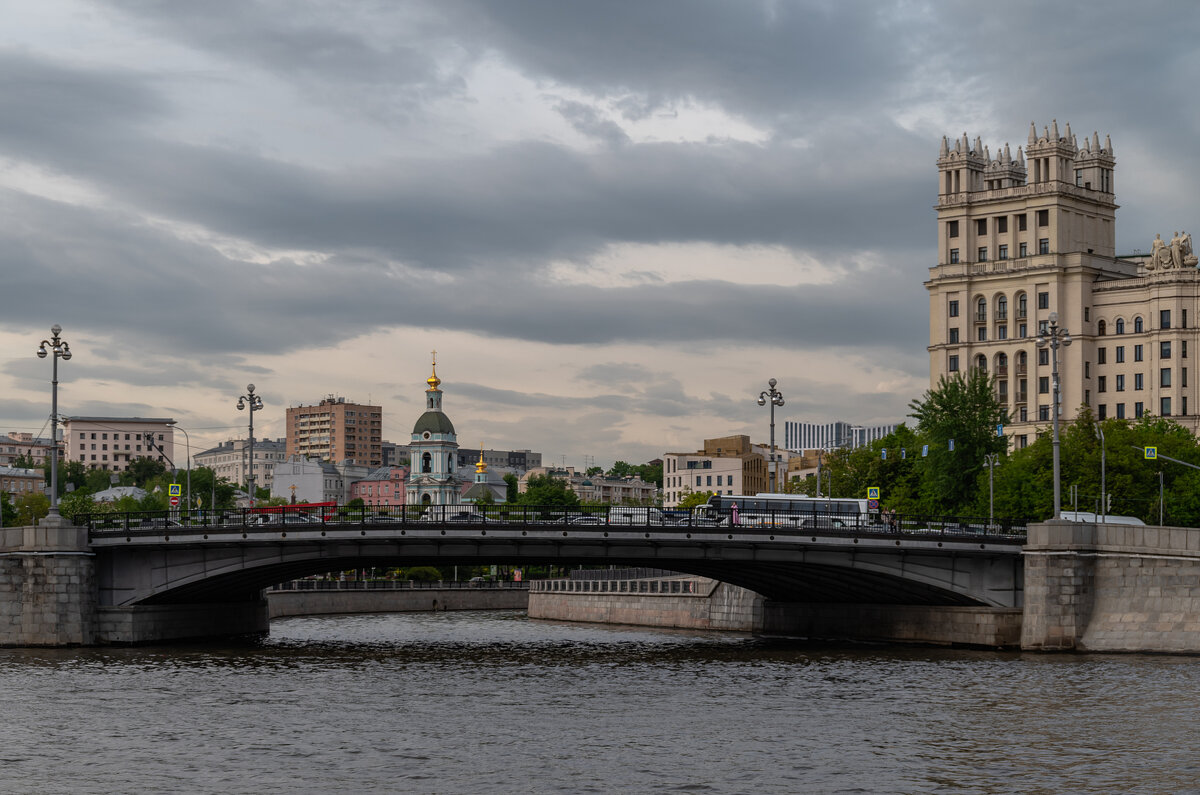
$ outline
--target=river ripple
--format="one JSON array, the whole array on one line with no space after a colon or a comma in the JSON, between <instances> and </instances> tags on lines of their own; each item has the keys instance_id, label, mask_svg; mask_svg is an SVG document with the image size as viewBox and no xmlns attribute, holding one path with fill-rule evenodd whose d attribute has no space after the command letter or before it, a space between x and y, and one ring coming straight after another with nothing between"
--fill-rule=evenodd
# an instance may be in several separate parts
<instances>
[{"instance_id":1,"label":"river ripple","mask_svg":"<svg viewBox=\"0 0 1200 795\"><path fill-rule=\"evenodd\" d=\"M97 650L0 650L0 791L17 793L187 792L192 793L338 792L685 792L689 793L870 792L936 793L1200 792L1200 660L1183 657L1031 655L863 646L830 646L725 634L678 632L532 621L516 611L295 618L275 621L269 638L237 644Z\"/></svg>"}]
</instances>

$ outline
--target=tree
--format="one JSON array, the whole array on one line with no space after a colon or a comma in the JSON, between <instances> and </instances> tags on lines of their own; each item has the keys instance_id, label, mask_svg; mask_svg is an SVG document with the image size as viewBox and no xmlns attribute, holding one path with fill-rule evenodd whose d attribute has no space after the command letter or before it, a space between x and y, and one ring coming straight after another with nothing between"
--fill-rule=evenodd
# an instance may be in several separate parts
<instances>
[{"instance_id":1,"label":"tree","mask_svg":"<svg viewBox=\"0 0 1200 795\"><path fill-rule=\"evenodd\" d=\"M98 513L96 506L90 494L85 491L74 491L63 496L59 502L59 513L65 517L73 519L76 515L81 514Z\"/></svg>"},{"instance_id":2,"label":"tree","mask_svg":"<svg viewBox=\"0 0 1200 795\"><path fill-rule=\"evenodd\" d=\"M0 523L5 527L17 526L18 510L7 492L0 491L0 519Z\"/></svg>"},{"instance_id":3,"label":"tree","mask_svg":"<svg viewBox=\"0 0 1200 795\"><path fill-rule=\"evenodd\" d=\"M516 504L519 499L519 479L515 473L509 472L503 475L503 479L506 485L506 503L511 504Z\"/></svg>"},{"instance_id":4,"label":"tree","mask_svg":"<svg viewBox=\"0 0 1200 795\"><path fill-rule=\"evenodd\" d=\"M167 470L164 463L148 457L143 456L134 459L129 465L126 471L130 481L127 485L132 485L144 488L148 482L165 474Z\"/></svg>"},{"instance_id":5,"label":"tree","mask_svg":"<svg viewBox=\"0 0 1200 795\"><path fill-rule=\"evenodd\" d=\"M44 517L48 514L50 501L47 495L37 492L26 492L16 502L17 513L15 524L21 526L29 526L34 524L36 520Z\"/></svg>"},{"instance_id":6,"label":"tree","mask_svg":"<svg viewBox=\"0 0 1200 795\"><path fill-rule=\"evenodd\" d=\"M585 472L585 477L591 477L597 475L602 475L604 471L602 467L598 466L593 466L587 468Z\"/></svg>"},{"instance_id":7,"label":"tree","mask_svg":"<svg viewBox=\"0 0 1200 795\"><path fill-rule=\"evenodd\" d=\"M616 461L607 473L607 477L618 478L623 478L632 476L636 474L634 466L624 461Z\"/></svg>"},{"instance_id":8,"label":"tree","mask_svg":"<svg viewBox=\"0 0 1200 795\"><path fill-rule=\"evenodd\" d=\"M566 481L548 476L534 475L527 480L525 493L519 495L518 504L544 506L552 505L573 506L579 505L578 496L570 488Z\"/></svg>"},{"instance_id":9,"label":"tree","mask_svg":"<svg viewBox=\"0 0 1200 795\"><path fill-rule=\"evenodd\" d=\"M679 501L677 507L683 509L687 509L706 504L714 492L708 491L703 491L693 492L689 490L685 494Z\"/></svg>"},{"instance_id":10,"label":"tree","mask_svg":"<svg viewBox=\"0 0 1200 795\"><path fill-rule=\"evenodd\" d=\"M996 432L997 426L1007 423L1010 414L995 396L994 381L984 370L972 368L967 375L942 376L936 388L926 391L923 399L911 401L909 414L917 420L917 431L929 446L929 455L924 461L920 493L921 508L930 513L957 513L976 502L979 475L986 455L1007 453L1007 439ZM950 450L951 439L955 449Z\"/></svg>"},{"instance_id":11,"label":"tree","mask_svg":"<svg viewBox=\"0 0 1200 795\"><path fill-rule=\"evenodd\" d=\"M637 467L637 474L640 479L648 483L654 483L660 490L663 485L663 467L661 463L657 464L651 464L647 463Z\"/></svg>"}]
</instances>

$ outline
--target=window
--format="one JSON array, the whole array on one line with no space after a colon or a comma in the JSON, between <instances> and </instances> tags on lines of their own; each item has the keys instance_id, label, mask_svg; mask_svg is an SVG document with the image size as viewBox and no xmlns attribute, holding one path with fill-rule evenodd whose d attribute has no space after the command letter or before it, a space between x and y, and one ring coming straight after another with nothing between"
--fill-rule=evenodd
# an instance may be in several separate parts
<instances>
[{"instance_id":1,"label":"window","mask_svg":"<svg viewBox=\"0 0 1200 795\"><path fill-rule=\"evenodd\" d=\"M1187 329L1188 325L1187 310L1186 308L1181 310L1182 314L1181 323L1181 328ZM1186 414L1186 412L1181 412Z\"/></svg>"},{"instance_id":2,"label":"window","mask_svg":"<svg viewBox=\"0 0 1200 795\"><path fill-rule=\"evenodd\" d=\"M1187 352L1187 340L1181 340L1180 357L1186 359L1188 355Z\"/></svg>"},{"instance_id":3,"label":"window","mask_svg":"<svg viewBox=\"0 0 1200 795\"><path fill-rule=\"evenodd\" d=\"M1123 319L1118 318L1116 321L1116 329L1115 333L1118 335L1123 335L1125 332L1125 324Z\"/></svg>"},{"instance_id":4,"label":"window","mask_svg":"<svg viewBox=\"0 0 1200 795\"><path fill-rule=\"evenodd\" d=\"M1007 318L1007 297L1003 294L997 297L996 310L996 320L1003 320Z\"/></svg>"},{"instance_id":5,"label":"window","mask_svg":"<svg viewBox=\"0 0 1200 795\"><path fill-rule=\"evenodd\" d=\"M978 219L976 223L977 223L977 235L987 235L987 219Z\"/></svg>"},{"instance_id":6,"label":"window","mask_svg":"<svg viewBox=\"0 0 1200 795\"><path fill-rule=\"evenodd\" d=\"M978 248L977 257L978 262L987 262L987 247L983 246Z\"/></svg>"},{"instance_id":7,"label":"window","mask_svg":"<svg viewBox=\"0 0 1200 795\"><path fill-rule=\"evenodd\" d=\"M1027 324L1021 323L1018 327L1018 338L1027 338Z\"/></svg>"},{"instance_id":8,"label":"window","mask_svg":"<svg viewBox=\"0 0 1200 795\"><path fill-rule=\"evenodd\" d=\"M1139 362L1143 361L1143 350L1144 346L1142 344L1138 344L1133 346L1134 350L1134 361Z\"/></svg>"},{"instance_id":9,"label":"window","mask_svg":"<svg viewBox=\"0 0 1200 795\"><path fill-rule=\"evenodd\" d=\"M1134 333L1142 333L1144 329L1143 323L1143 319L1139 316L1134 319Z\"/></svg>"},{"instance_id":10,"label":"window","mask_svg":"<svg viewBox=\"0 0 1200 795\"><path fill-rule=\"evenodd\" d=\"M1083 187L1082 169L1075 169L1075 183L1076 187Z\"/></svg>"},{"instance_id":11,"label":"window","mask_svg":"<svg viewBox=\"0 0 1200 795\"><path fill-rule=\"evenodd\" d=\"M1187 397L1182 395L1181 400L1181 408L1180 415L1187 415L1188 412L1187 407Z\"/></svg>"},{"instance_id":12,"label":"window","mask_svg":"<svg viewBox=\"0 0 1200 795\"><path fill-rule=\"evenodd\" d=\"M1187 378L1187 367L1181 368L1180 385L1182 387L1188 387ZM1186 411L1182 412L1186 414Z\"/></svg>"},{"instance_id":13,"label":"window","mask_svg":"<svg viewBox=\"0 0 1200 795\"><path fill-rule=\"evenodd\" d=\"M1049 225L1049 209L1037 210L1037 225L1040 227L1044 227Z\"/></svg>"},{"instance_id":14,"label":"window","mask_svg":"<svg viewBox=\"0 0 1200 795\"><path fill-rule=\"evenodd\" d=\"M1144 389L1144 374L1140 373L1134 373L1134 387L1135 391L1142 390Z\"/></svg>"},{"instance_id":15,"label":"window","mask_svg":"<svg viewBox=\"0 0 1200 795\"><path fill-rule=\"evenodd\" d=\"M1037 350L1038 358L1038 365L1049 365L1049 350L1045 348L1042 348Z\"/></svg>"},{"instance_id":16,"label":"window","mask_svg":"<svg viewBox=\"0 0 1200 795\"><path fill-rule=\"evenodd\" d=\"M1117 392L1121 392L1125 391L1125 375L1121 374L1117 374L1115 378L1115 387Z\"/></svg>"},{"instance_id":17,"label":"window","mask_svg":"<svg viewBox=\"0 0 1200 795\"><path fill-rule=\"evenodd\" d=\"M103 433L102 432L101 437L103 440L107 440L108 439L108 435L107 433Z\"/></svg>"},{"instance_id":18,"label":"window","mask_svg":"<svg viewBox=\"0 0 1200 795\"><path fill-rule=\"evenodd\" d=\"M1171 397L1162 397L1160 400L1160 416L1165 417L1171 416Z\"/></svg>"},{"instance_id":19,"label":"window","mask_svg":"<svg viewBox=\"0 0 1200 795\"><path fill-rule=\"evenodd\" d=\"M1098 419L1102 420L1106 419L1107 415L1107 404L1101 404L1097 407L1098 409L1098 413L1097 415Z\"/></svg>"},{"instance_id":20,"label":"window","mask_svg":"<svg viewBox=\"0 0 1200 795\"><path fill-rule=\"evenodd\" d=\"M1107 381L1106 376L1098 376L1098 382L1097 389L1098 393L1105 393L1107 390Z\"/></svg>"},{"instance_id":21,"label":"window","mask_svg":"<svg viewBox=\"0 0 1200 795\"><path fill-rule=\"evenodd\" d=\"M1116 418L1121 419L1125 418L1125 403L1117 403L1116 406Z\"/></svg>"},{"instance_id":22,"label":"window","mask_svg":"<svg viewBox=\"0 0 1200 795\"><path fill-rule=\"evenodd\" d=\"M1028 244L1025 242L1020 242L1018 245L1019 252L1018 255L1020 258L1024 258L1028 256Z\"/></svg>"},{"instance_id":23,"label":"window","mask_svg":"<svg viewBox=\"0 0 1200 795\"><path fill-rule=\"evenodd\" d=\"M696 481L695 486L700 487L701 486L702 476L697 475L695 479L696 479Z\"/></svg>"},{"instance_id":24,"label":"window","mask_svg":"<svg viewBox=\"0 0 1200 795\"><path fill-rule=\"evenodd\" d=\"M1090 378L1090 362L1084 362L1084 378Z\"/></svg>"},{"instance_id":25,"label":"window","mask_svg":"<svg viewBox=\"0 0 1200 795\"><path fill-rule=\"evenodd\" d=\"M1038 406L1038 417L1039 421L1047 421L1050 419L1049 406Z\"/></svg>"},{"instance_id":26,"label":"window","mask_svg":"<svg viewBox=\"0 0 1200 795\"><path fill-rule=\"evenodd\" d=\"M1134 414L1135 418L1141 418L1144 413L1144 404L1141 402L1135 402L1134 407Z\"/></svg>"},{"instance_id":27,"label":"window","mask_svg":"<svg viewBox=\"0 0 1200 795\"><path fill-rule=\"evenodd\" d=\"M1017 216L1017 221L1018 231L1027 231L1027 214L1021 214Z\"/></svg>"},{"instance_id":28,"label":"window","mask_svg":"<svg viewBox=\"0 0 1200 795\"><path fill-rule=\"evenodd\" d=\"M1027 317L1027 295L1023 292L1017 295L1017 318L1022 319Z\"/></svg>"},{"instance_id":29,"label":"window","mask_svg":"<svg viewBox=\"0 0 1200 795\"><path fill-rule=\"evenodd\" d=\"M956 264L960 262L959 255L959 249L954 248L949 250L949 260L950 264Z\"/></svg>"},{"instance_id":30,"label":"window","mask_svg":"<svg viewBox=\"0 0 1200 795\"><path fill-rule=\"evenodd\" d=\"M996 233L1007 233L1008 229L1008 220L1007 216L1000 216L995 219L996 223Z\"/></svg>"},{"instance_id":31,"label":"window","mask_svg":"<svg viewBox=\"0 0 1200 795\"><path fill-rule=\"evenodd\" d=\"M1171 359L1171 341L1160 341L1160 359Z\"/></svg>"},{"instance_id":32,"label":"window","mask_svg":"<svg viewBox=\"0 0 1200 795\"><path fill-rule=\"evenodd\" d=\"M1115 351L1115 359L1116 363L1123 363L1125 360L1125 346L1116 346Z\"/></svg>"},{"instance_id":33,"label":"window","mask_svg":"<svg viewBox=\"0 0 1200 795\"><path fill-rule=\"evenodd\" d=\"M986 326L980 326L977 330L977 341L983 342L987 340L987 330Z\"/></svg>"},{"instance_id":34,"label":"window","mask_svg":"<svg viewBox=\"0 0 1200 795\"><path fill-rule=\"evenodd\" d=\"M707 486L711 486L713 485L712 481L712 477L713 476L710 475L706 476L706 484Z\"/></svg>"},{"instance_id":35,"label":"window","mask_svg":"<svg viewBox=\"0 0 1200 795\"><path fill-rule=\"evenodd\" d=\"M1171 328L1171 310L1160 310L1160 328L1165 330Z\"/></svg>"},{"instance_id":36,"label":"window","mask_svg":"<svg viewBox=\"0 0 1200 795\"><path fill-rule=\"evenodd\" d=\"M948 368L949 372L957 372L959 369L959 357L956 355L950 355L948 359Z\"/></svg>"},{"instance_id":37,"label":"window","mask_svg":"<svg viewBox=\"0 0 1200 795\"><path fill-rule=\"evenodd\" d=\"M1101 347L1097 349L1097 364L1106 364L1106 348Z\"/></svg>"},{"instance_id":38,"label":"window","mask_svg":"<svg viewBox=\"0 0 1200 795\"><path fill-rule=\"evenodd\" d=\"M1037 309L1049 309L1049 292L1039 292L1037 295Z\"/></svg>"},{"instance_id":39,"label":"window","mask_svg":"<svg viewBox=\"0 0 1200 795\"><path fill-rule=\"evenodd\" d=\"M1090 390L1085 390L1084 395L1084 404L1090 406L1091 404L1091 395Z\"/></svg>"},{"instance_id":40,"label":"window","mask_svg":"<svg viewBox=\"0 0 1200 795\"><path fill-rule=\"evenodd\" d=\"M949 331L949 344L955 344L959 343L959 328L951 328Z\"/></svg>"},{"instance_id":41,"label":"window","mask_svg":"<svg viewBox=\"0 0 1200 795\"><path fill-rule=\"evenodd\" d=\"M1041 238L1038 242L1038 246L1039 254L1050 254L1049 239L1047 238Z\"/></svg>"},{"instance_id":42,"label":"window","mask_svg":"<svg viewBox=\"0 0 1200 795\"><path fill-rule=\"evenodd\" d=\"M1106 324L1104 320L1098 321L1097 334L1099 336L1106 336Z\"/></svg>"},{"instance_id":43,"label":"window","mask_svg":"<svg viewBox=\"0 0 1200 795\"><path fill-rule=\"evenodd\" d=\"M959 236L959 222L955 220L947 222L948 238L955 238Z\"/></svg>"},{"instance_id":44,"label":"window","mask_svg":"<svg viewBox=\"0 0 1200 795\"><path fill-rule=\"evenodd\" d=\"M1160 387L1171 387L1171 368L1160 368Z\"/></svg>"},{"instance_id":45,"label":"window","mask_svg":"<svg viewBox=\"0 0 1200 795\"><path fill-rule=\"evenodd\" d=\"M985 298L981 297L978 298L977 305L976 322L987 322L987 304Z\"/></svg>"},{"instance_id":46,"label":"window","mask_svg":"<svg viewBox=\"0 0 1200 795\"><path fill-rule=\"evenodd\" d=\"M1019 412L1019 422L1028 422L1028 411L1026 406L1021 406Z\"/></svg>"},{"instance_id":47,"label":"window","mask_svg":"<svg viewBox=\"0 0 1200 795\"><path fill-rule=\"evenodd\" d=\"M1049 377L1043 376L1038 378L1038 390L1040 394L1049 394Z\"/></svg>"},{"instance_id":48,"label":"window","mask_svg":"<svg viewBox=\"0 0 1200 795\"><path fill-rule=\"evenodd\" d=\"M997 328L997 340L1003 340L1007 339L1007 325L998 325Z\"/></svg>"},{"instance_id":49,"label":"window","mask_svg":"<svg viewBox=\"0 0 1200 795\"><path fill-rule=\"evenodd\" d=\"M949 317L959 317L959 304L958 300L949 300L949 309L948 313Z\"/></svg>"},{"instance_id":50,"label":"window","mask_svg":"<svg viewBox=\"0 0 1200 795\"><path fill-rule=\"evenodd\" d=\"M1038 324L1038 330L1039 336L1045 336L1048 332L1048 320L1041 320Z\"/></svg>"}]
</instances>

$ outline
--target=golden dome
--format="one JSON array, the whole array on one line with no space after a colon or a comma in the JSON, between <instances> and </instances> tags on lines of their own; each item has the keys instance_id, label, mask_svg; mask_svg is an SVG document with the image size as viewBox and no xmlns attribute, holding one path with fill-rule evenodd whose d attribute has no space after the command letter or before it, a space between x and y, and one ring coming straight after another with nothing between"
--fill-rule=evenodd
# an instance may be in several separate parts
<instances>
[{"instance_id":1,"label":"golden dome","mask_svg":"<svg viewBox=\"0 0 1200 795\"><path fill-rule=\"evenodd\" d=\"M441 382L436 373L436 351L434 355L432 367L432 375L426 380L430 390L437 390Z\"/></svg>"},{"instance_id":2,"label":"golden dome","mask_svg":"<svg viewBox=\"0 0 1200 795\"><path fill-rule=\"evenodd\" d=\"M482 474L487 472L488 466L484 461L483 446L481 442L479 460L476 464L476 474Z\"/></svg>"}]
</instances>

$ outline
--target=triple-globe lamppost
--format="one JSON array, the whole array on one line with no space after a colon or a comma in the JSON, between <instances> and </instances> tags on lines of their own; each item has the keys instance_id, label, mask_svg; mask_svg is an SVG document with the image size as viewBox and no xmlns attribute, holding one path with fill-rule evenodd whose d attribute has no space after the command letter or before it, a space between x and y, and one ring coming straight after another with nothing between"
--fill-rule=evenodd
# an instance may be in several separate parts
<instances>
[{"instance_id":1,"label":"triple-globe lamppost","mask_svg":"<svg viewBox=\"0 0 1200 795\"><path fill-rule=\"evenodd\" d=\"M1048 319L1050 324L1040 332L1035 344L1039 348L1050 347L1051 354L1053 389L1053 404L1051 408L1052 431L1054 518L1061 519L1060 450L1059 425L1062 401L1058 365L1058 348L1071 345L1071 338L1067 330L1058 326L1058 312L1051 312Z\"/></svg>"},{"instance_id":2,"label":"triple-globe lamppost","mask_svg":"<svg viewBox=\"0 0 1200 795\"><path fill-rule=\"evenodd\" d=\"M770 405L770 451L769 473L769 491L773 494L777 489L777 468L775 442L775 432L774 407L784 405L784 399L782 393L776 389L777 380L771 377L768 382L769 390L762 391L758 399L758 406Z\"/></svg>"},{"instance_id":3,"label":"triple-globe lamppost","mask_svg":"<svg viewBox=\"0 0 1200 795\"><path fill-rule=\"evenodd\" d=\"M255 384L247 384L247 395L239 396L237 403L238 410L244 410L249 409L249 421L248 442L249 464L247 482L251 505L253 505L255 498L254 474L253 470L254 464L253 452L254 446L254 437L253 422L254 412L263 408L263 403L260 396L255 393Z\"/></svg>"},{"instance_id":4,"label":"triple-globe lamppost","mask_svg":"<svg viewBox=\"0 0 1200 795\"><path fill-rule=\"evenodd\" d=\"M68 343L60 338L61 327L56 323L51 329L51 338L41 342L37 350L37 356L44 359L52 353L53 357L52 374L51 436L50 469L51 475L49 517L58 516L58 498L57 475L58 448L57 429L58 420L57 401L57 391L58 387L57 370L58 359L69 360L72 356Z\"/></svg>"}]
</instances>

